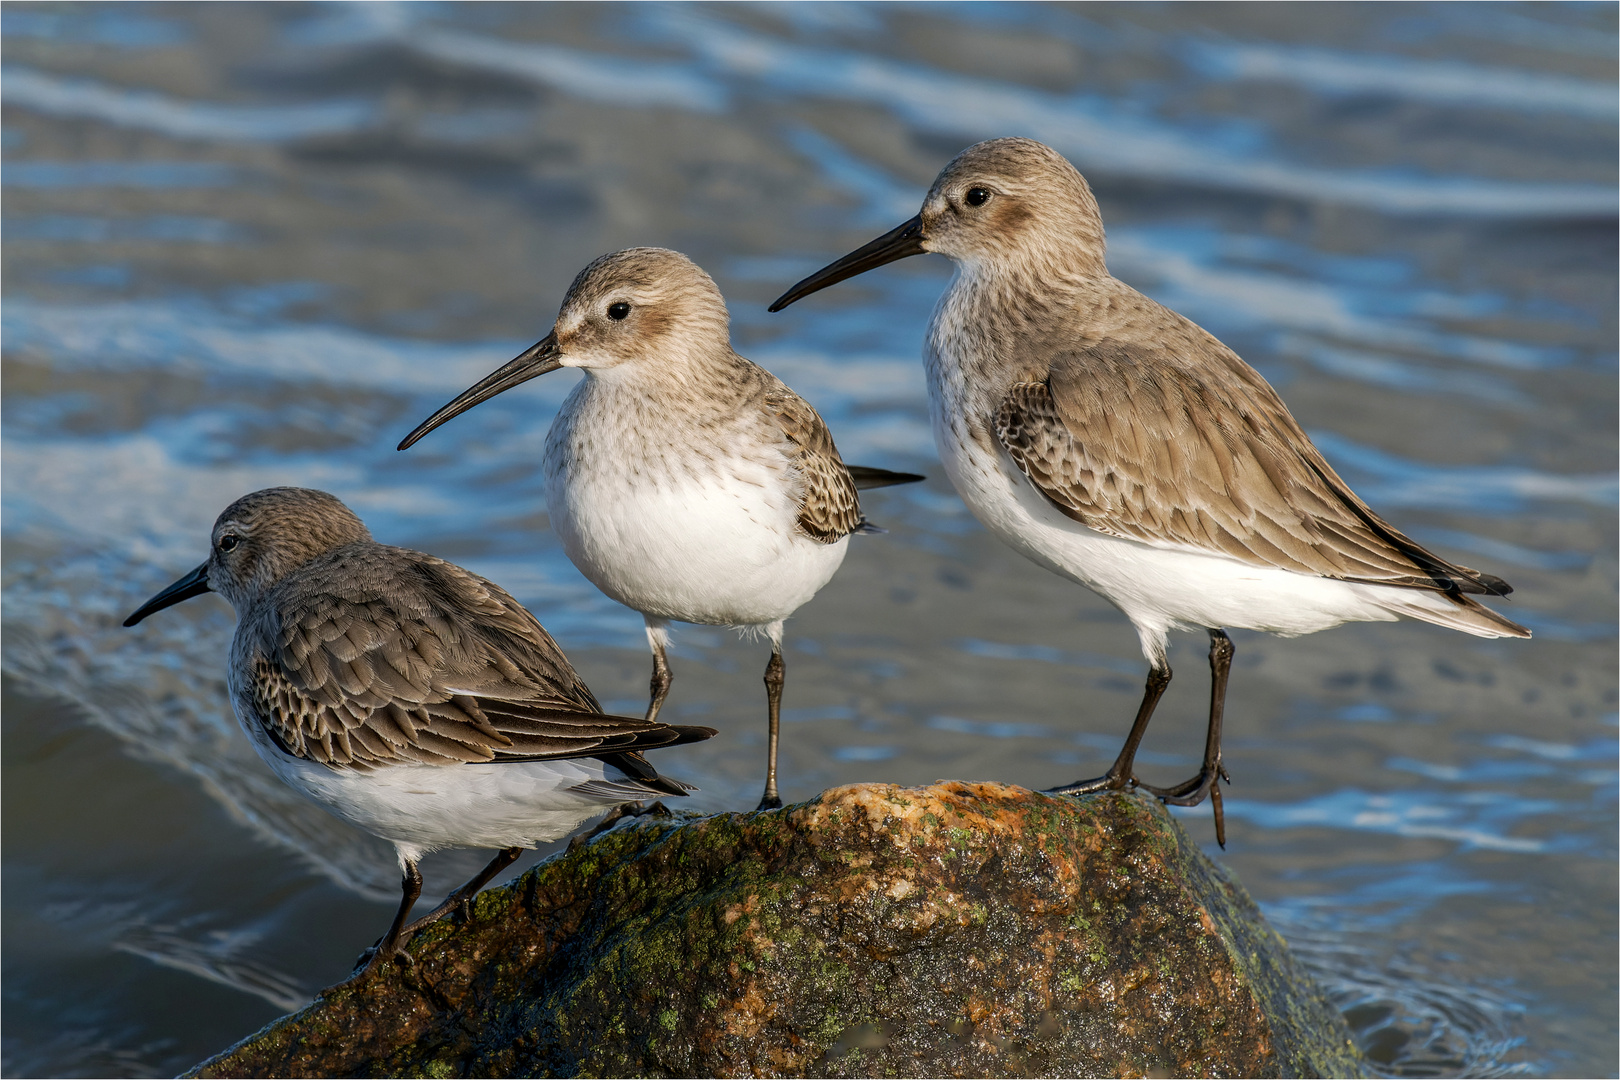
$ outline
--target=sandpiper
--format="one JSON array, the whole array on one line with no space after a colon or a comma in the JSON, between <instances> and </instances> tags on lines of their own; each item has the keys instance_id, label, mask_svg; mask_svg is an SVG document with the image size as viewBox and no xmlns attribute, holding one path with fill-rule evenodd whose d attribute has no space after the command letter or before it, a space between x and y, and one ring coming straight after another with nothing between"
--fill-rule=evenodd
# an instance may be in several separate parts
<instances>
[{"instance_id":1,"label":"sandpiper","mask_svg":"<svg viewBox=\"0 0 1620 1080\"><path fill-rule=\"evenodd\" d=\"M417 930L465 902L528 847L560 838L607 807L696 789L658 774L640 751L710 738L715 730L607 715L540 622L500 587L460 567L422 553L375 543L363 523L337 498L322 491L284 487L251 492L226 508L213 526L209 559L131 613L125 627L186 599L214 590L231 603L239 618L230 653L228 684L236 716L260 757L290 786L337 817L394 844L402 872L402 900L389 930L355 978L367 977ZM499 848L498 856L431 914L405 924L423 884L417 863L425 853L444 847Z\"/></svg>"},{"instance_id":2,"label":"sandpiper","mask_svg":"<svg viewBox=\"0 0 1620 1080\"><path fill-rule=\"evenodd\" d=\"M770 373L732 350L725 302L712 279L682 253L658 248L634 248L601 257L582 270L568 290L552 330L542 340L440 409L398 444L402 451L447 420L506 390L559 367L582 367L587 375L568 396L548 434L542 460L550 520L570 559L606 595L643 614L653 662L648 720L655 720L673 681L666 654L671 620L764 632L773 647L765 675L768 698L767 774L760 809L778 808L777 751L785 667L782 655L783 622L829 581L844 559L849 534L874 530L862 515L857 490L922 480L921 476L843 464L825 423L811 406Z\"/></svg>"},{"instance_id":3,"label":"sandpiper","mask_svg":"<svg viewBox=\"0 0 1620 1080\"><path fill-rule=\"evenodd\" d=\"M936 446L954 486L983 524L1028 558L1099 593L1132 620L1150 668L1145 694L1124 746L1106 775L1051 790L1072 795L1140 783L1132 774L1134 756L1157 701L1171 679L1165 642L1170 629L1209 631L1212 692L1204 757L1199 775L1168 789L1139 785L1168 802L1190 806L1212 797L1218 839L1225 845L1220 790L1222 709L1233 647L1223 628L1240 627L1293 636L1359 620L1419 619L1482 637L1530 637L1529 631L1478 603L1470 594L1507 595L1508 583L1433 555L1375 514L1332 469L1263 378L1209 333L1112 277L1106 267L1103 220L1086 180L1060 153L1030 139L1002 137L966 148L939 173L917 216L800 282L769 307L772 312L836 282L907 256L936 251L953 259L957 272L933 314L924 349Z\"/></svg>"}]
</instances>

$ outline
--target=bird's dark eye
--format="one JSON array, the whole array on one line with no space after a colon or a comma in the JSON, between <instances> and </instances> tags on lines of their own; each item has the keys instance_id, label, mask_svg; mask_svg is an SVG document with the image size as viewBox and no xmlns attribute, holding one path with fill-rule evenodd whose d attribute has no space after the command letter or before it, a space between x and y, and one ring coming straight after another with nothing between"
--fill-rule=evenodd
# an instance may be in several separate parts
<instances>
[{"instance_id":1,"label":"bird's dark eye","mask_svg":"<svg viewBox=\"0 0 1620 1080\"><path fill-rule=\"evenodd\" d=\"M219 550L223 552L229 552L236 548L240 542L240 537L233 534L228 534L221 537L218 543Z\"/></svg>"},{"instance_id":2,"label":"bird's dark eye","mask_svg":"<svg viewBox=\"0 0 1620 1080\"><path fill-rule=\"evenodd\" d=\"M991 193L988 189L981 187L975 187L970 189L965 193L964 200L968 205L976 207L981 206L988 202L991 197Z\"/></svg>"},{"instance_id":3,"label":"bird's dark eye","mask_svg":"<svg viewBox=\"0 0 1620 1080\"><path fill-rule=\"evenodd\" d=\"M607 313L609 318L617 321L625 319L629 315L631 308L630 304L623 302L617 302L610 305L607 309Z\"/></svg>"}]
</instances>

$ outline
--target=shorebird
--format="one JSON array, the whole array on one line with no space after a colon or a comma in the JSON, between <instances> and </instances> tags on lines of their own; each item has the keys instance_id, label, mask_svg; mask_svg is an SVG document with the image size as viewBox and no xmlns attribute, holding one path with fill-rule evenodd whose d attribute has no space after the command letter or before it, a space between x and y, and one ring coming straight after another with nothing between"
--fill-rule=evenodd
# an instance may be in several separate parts
<instances>
[{"instance_id":1,"label":"shorebird","mask_svg":"<svg viewBox=\"0 0 1620 1080\"><path fill-rule=\"evenodd\" d=\"M658 774L641 751L710 738L715 730L603 714L597 700L535 617L498 586L456 565L416 551L375 543L364 525L338 498L317 490L283 487L249 493L227 507L214 523L208 560L147 601L124 621L126 627L182 601L214 590L230 602L239 617L230 652L228 685L235 714L257 753L285 783L339 818L394 844L402 873L402 900L388 932L352 981L363 979L396 952L414 932L460 906L529 847L560 838L608 807L696 789ZM406 925L423 883L417 863L425 853L445 847L499 848L499 855L433 912Z\"/></svg>"},{"instance_id":2,"label":"shorebird","mask_svg":"<svg viewBox=\"0 0 1620 1080\"><path fill-rule=\"evenodd\" d=\"M1105 265L1104 228L1098 206L1083 176L1055 150L1027 138L1001 138L969 146L938 174L917 216L796 284L770 306L773 312L834 283L904 257L935 251L954 260L956 273L932 315L924 351L936 445L952 483L981 523L1031 560L1100 594L1130 618L1150 667L1144 696L1122 750L1106 774L1050 790L1073 795L1135 784L1175 805L1212 799L1218 840L1223 844L1221 726L1233 646L1224 628L1239 627L1295 637L1352 621L1421 620L1486 638L1531 636L1529 631L1475 601L1474 595L1506 596L1512 589L1502 579L1448 562L1426 550L1377 515L1338 477L1264 378L1205 330L1112 277ZM1167 661L1167 631L1200 629L1209 632L1212 691L1204 756L1198 776L1167 789L1143 784L1132 773L1135 752L1172 673Z\"/></svg>"},{"instance_id":3,"label":"shorebird","mask_svg":"<svg viewBox=\"0 0 1620 1080\"><path fill-rule=\"evenodd\" d=\"M759 809L778 808L777 753L785 668L782 651L784 621L829 581L844 559L849 534L878 531L862 515L857 490L922 480L922 476L844 464L822 419L810 405L769 372L732 351L726 304L711 277L680 252L644 246L605 255L585 267L568 290L552 330L542 340L444 406L399 443L402 451L448 420L507 389L561 367L580 367L587 374L567 397L547 436L542 462L550 521L574 565L605 594L642 614L654 663L646 719L655 720L673 684L667 653L670 621L729 626L766 635L773 649L764 677L768 700L767 774Z\"/></svg>"}]
</instances>

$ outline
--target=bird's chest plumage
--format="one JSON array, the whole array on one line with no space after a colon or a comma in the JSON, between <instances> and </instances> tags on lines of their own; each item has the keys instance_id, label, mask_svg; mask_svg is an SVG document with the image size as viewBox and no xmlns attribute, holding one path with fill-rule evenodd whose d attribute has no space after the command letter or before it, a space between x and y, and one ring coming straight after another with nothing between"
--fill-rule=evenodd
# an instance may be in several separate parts
<instances>
[{"instance_id":1,"label":"bird's chest plumage","mask_svg":"<svg viewBox=\"0 0 1620 1080\"><path fill-rule=\"evenodd\" d=\"M1011 547L1040 564L1117 602L1126 591L1139 545L1099 533L1067 517L1034 487L999 441L995 431L995 413L1015 382L1036 378L1040 373L1007 354L1020 348L1009 328L992 326L997 307L960 278L936 306L925 348L932 425L939 454L950 480L976 518ZM1025 342L1025 351L1040 353Z\"/></svg>"},{"instance_id":2,"label":"bird's chest plumage","mask_svg":"<svg viewBox=\"0 0 1620 1080\"><path fill-rule=\"evenodd\" d=\"M746 416L714 415L586 381L571 394L548 437L543 464L551 523L572 562L607 595L645 614L691 622L750 625L783 619L825 584L842 559L846 541L827 546L808 538L797 527L799 485L781 440Z\"/></svg>"},{"instance_id":3,"label":"bird's chest plumage","mask_svg":"<svg viewBox=\"0 0 1620 1080\"><path fill-rule=\"evenodd\" d=\"M995 410L1015 379L997 355L1006 348L986 324L986 314L968 282L959 278L940 300L931 320L924 357L929 390L931 421L939 456L953 485L976 516L995 532L1005 534L1022 515L1012 513L1025 479L997 440L994 429Z\"/></svg>"},{"instance_id":4,"label":"bird's chest plumage","mask_svg":"<svg viewBox=\"0 0 1620 1080\"><path fill-rule=\"evenodd\" d=\"M259 756L285 779L287 765L292 759L274 740L259 713L254 674L257 664L271 652L271 636L264 629L271 624L262 608L256 606L241 617L232 642L227 678L227 684L234 712L241 727Z\"/></svg>"}]
</instances>

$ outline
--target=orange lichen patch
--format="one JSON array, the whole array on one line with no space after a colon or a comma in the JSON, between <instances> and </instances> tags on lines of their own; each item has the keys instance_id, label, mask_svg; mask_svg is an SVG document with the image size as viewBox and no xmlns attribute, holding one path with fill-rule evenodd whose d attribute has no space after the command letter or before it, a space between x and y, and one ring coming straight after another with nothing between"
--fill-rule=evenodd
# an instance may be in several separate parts
<instances>
[{"instance_id":1,"label":"orange lichen patch","mask_svg":"<svg viewBox=\"0 0 1620 1080\"><path fill-rule=\"evenodd\" d=\"M1035 794L1026 789L997 783L967 783L952 781L928 787L907 788L888 784L856 784L832 788L790 816L796 827L812 833L825 830L829 824L840 822L845 815L857 815L865 827L892 832L897 831L926 837L942 828L969 829L989 835L1012 835L1022 832L1022 815L1016 805Z\"/></svg>"},{"instance_id":2,"label":"orange lichen patch","mask_svg":"<svg viewBox=\"0 0 1620 1080\"><path fill-rule=\"evenodd\" d=\"M768 1011L768 1006L755 981L750 980L741 996L733 1001L720 1019L726 1035L738 1038L750 1038L760 1031Z\"/></svg>"}]
</instances>

